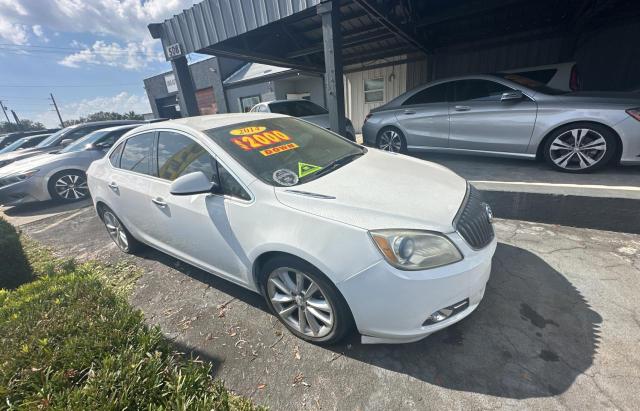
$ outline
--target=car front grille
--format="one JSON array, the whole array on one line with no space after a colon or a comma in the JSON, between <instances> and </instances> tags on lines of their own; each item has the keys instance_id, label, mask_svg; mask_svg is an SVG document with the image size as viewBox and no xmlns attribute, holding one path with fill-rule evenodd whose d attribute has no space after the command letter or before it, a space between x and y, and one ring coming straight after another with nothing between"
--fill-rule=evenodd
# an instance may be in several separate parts
<instances>
[{"instance_id":1,"label":"car front grille","mask_svg":"<svg viewBox=\"0 0 640 411\"><path fill-rule=\"evenodd\" d=\"M464 202L454 221L454 227L471 247L475 249L481 249L488 245L493 239L495 235L491 221L490 208L482 200L480 192L474 186L470 185Z\"/></svg>"}]
</instances>

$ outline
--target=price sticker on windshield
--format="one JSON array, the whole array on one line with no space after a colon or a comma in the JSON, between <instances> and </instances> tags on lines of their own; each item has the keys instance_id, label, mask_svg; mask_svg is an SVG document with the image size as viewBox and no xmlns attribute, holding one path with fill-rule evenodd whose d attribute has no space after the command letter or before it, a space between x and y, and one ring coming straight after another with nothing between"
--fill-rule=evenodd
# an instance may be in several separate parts
<instances>
[{"instance_id":1,"label":"price sticker on windshield","mask_svg":"<svg viewBox=\"0 0 640 411\"><path fill-rule=\"evenodd\" d=\"M231 138L230 141L232 142L243 151L248 151L259 150L265 156L276 153L266 150L264 150L271 146L284 143L288 148L288 150L299 147L293 142L291 137L279 130L264 131L265 127L247 127L249 128L233 130L232 129L231 134L240 133L241 131L253 131L253 133ZM285 150L281 150L276 152L287 151ZM254 130L260 130L259 132L255 132Z\"/></svg>"}]
</instances>

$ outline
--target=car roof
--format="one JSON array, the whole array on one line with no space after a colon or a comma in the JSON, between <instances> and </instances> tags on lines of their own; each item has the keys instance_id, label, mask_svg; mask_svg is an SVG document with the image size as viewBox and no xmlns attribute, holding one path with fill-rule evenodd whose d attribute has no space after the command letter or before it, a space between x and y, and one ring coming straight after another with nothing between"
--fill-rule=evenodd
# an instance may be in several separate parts
<instances>
[{"instance_id":1,"label":"car roof","mask_svg":"<svg viewBox=\"0 0 640 411\"><path fill-rule=\"evenodd\" d=\"M104 132L109 132L116 131L124 129L131 129L137 127L141 124L146 124L144 123L134 123L132 124L126 124L109 127L103 128L97 130L95 131Z\"/></svg>"},{"instance_id":2,"label":"car roof","mask_svg":"<svg viewBox=\"0 0 640 411\"><path fill-rule=\"evenodd\" d=\"M314 103L310 101L305 99L281 99L279 100L275 100L259 103L260 104L282 103L293 102L307 102Z\"/></svg>"},{"instance_id":3,"label":"car roof","mask_svg":"<svg viewBox=\"0 0 640 411\"><path fill-rule=\"evenodd\" d=\"M40 138L44 136L49 136L54 133L41 133L43 134L39 134L30 136L23 137L19 140L23 140L28 141L28 140Z\"/></svg>"},{"instance_id":4,"label":"car roof","mask_svg":"<svg viewBox=\"0 0 640 411\"><path fill-rule=\"evenodd\" d=\"M200 131L208 130L251 121L256 121L273 118L278 118L291 117L285 115L273 113L258 113L251 112L247 113L214 114L210 115L190 117L146 124L140 126L136 131L152 130L164 128L181 128L180 126L188 127Z\"/></svg>"}]
</instances>

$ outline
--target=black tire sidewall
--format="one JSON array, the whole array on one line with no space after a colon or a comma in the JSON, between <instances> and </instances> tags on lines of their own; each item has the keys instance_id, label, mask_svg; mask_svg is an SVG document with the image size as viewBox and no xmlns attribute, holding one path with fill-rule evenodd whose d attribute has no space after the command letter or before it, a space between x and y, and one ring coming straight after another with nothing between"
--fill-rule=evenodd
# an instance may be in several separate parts
<instances>
[{"instance_id":1,"label":"black tire sidewall","mask_svg":"<svg viewBox=\"0 0 640 411\"><path fill-rule=\"evenodd\" d=\"M123 252L130 254L134 254L141 249L142 245L138 240L134 238L121 220L113 210L103 204L100 209L98 214L103 224L105 224L105 230L106 228L106 224L104 220L104 213L107 212L111 213L118 221L123 229L127 238L128 248L127 250L123 250L116 242L116 246Z\"/></svg>"},{"instance_id":2,"label":"black tire sidewall","mask_svg":"<svg viewBox=\"0 0 640 411\"><path fill-rule=\"evenodd\" d=\"M59 196L55 189L55 184L62 176L69 175L75 175L80 177L87 181L87 177L85 173L79 170L66 170L55 173L49 180L47 186L50 195L52 199L57 202L72 203L72 202L81 201L91 197L89 193L85 197L78 199L66 199Z\"/></svg>"},{"instance_id":3,"label":"black tire sidewall","mask_svg":"<svg viewBox=\"0 0 640 411\"><path fill-rule=\"evenodd\" d=\"M402 131L395 127L388 126L381 129L378 133L375 144L375 148L382 150L380 147L380 143L382 135L387 131L395 131L399 136L401 140L401 148L399 153L403 154L407 154L407 146L406 139ZM386 149L382 151L387 151Z\"/></svg>"},{"instance_id":4,"label":"black tire sidewall","mask_svg":"<svg viewBox=\"0 0 640 411\"><path fill-rule=\"evenodd\" d=\"M344 338L353 327L352 315L345 300L332 282L319 270L311 264L301 259L291 256L281 255L268 260L261 268L260 277L260 285L263 296L268 306L272 312L285 327L293 334L299 338L312 343L322 345L332 345L337 343ZM334 313L334 326L330 333L323 337L319 338L314 338L301 333L282 320L276 311L268 295L267 282L269 274L275 270L282 267L286 267L299 270L303 272L315 282L319 285L323 292L329 299L329 303Z\"/></svg>"},{"instance_id":5,"label":"black tire sidewall","mask_svg":"<svg viewBox=\"0 0 640 411\"><path fill-rule=\"evenodd\" d=\"M591 123L573 123L559 128L550 134L548 138L545 141L543 152L544 158L548 165L549 165L556 170L569 173L589 173L600 169L611 163L618 149L618 141L612 131L602 125ZM581 128L593 130L603 136L607 145L607 151L601 160L593 166L584 169L578 170L565 169L555 164L551 158L550 153L550 149L551 145L557 136L567 131L576 128Z\"/></svg>"}]
</instances>

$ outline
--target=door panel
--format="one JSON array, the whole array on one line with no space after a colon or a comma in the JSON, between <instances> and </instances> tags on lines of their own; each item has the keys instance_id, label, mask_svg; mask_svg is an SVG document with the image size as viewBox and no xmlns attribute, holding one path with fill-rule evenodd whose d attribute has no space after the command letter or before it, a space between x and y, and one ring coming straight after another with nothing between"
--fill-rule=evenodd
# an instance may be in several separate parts
<instances>
[{"instance_id":1,"label":"door panel","mask_svg":"<svg viewBox=\"0 0 640 411\"><path fill-rule=\"evenodd\" d=\"M428 147L447 147L449 136L449 107L448 102L450 90L449 83L444 83L435 85L420 91L410 97L403 103L403 107L396 112L396 117L399 124L406 137L408 147L411 148L427 146Z\"/></svg>"},{"instance_id":2,"label":"door panel","mask_svg":"<svg viewBox=\"0 0 640 411\"><path fill-rule=\"evenodd\" d=\"M235 236L232 222L227 211L227 202L234 202L223 195L205 194L178 196L170 194L170 183L177 178L195 171L202 171L214 181L220 185L216 160L201 146L194 140L184 135L170 132L160 132L158 139L158 153L157 162L159 179L155 179L150 185L150 195L153 206L150 216L155 223L152 231L156 246L166 252L207 270L214 271L236 282L247 283L250 263Z\"/></svg>"},{"instance_id":3,"label":"door panel","mask_svg":"<svg viewBox=\"0 0 640 411\"><path fill-rule=\"evenodd\" d=\"M500 101L503 92L513 90L501 84L485 80L462 80L454 82L455 96L455 101L450 104L450 129L449 148L520 153L525 152L529 144L535 123L537 112L537 104L526 96L519 100Z\"/></svg>"}]
</instances>

